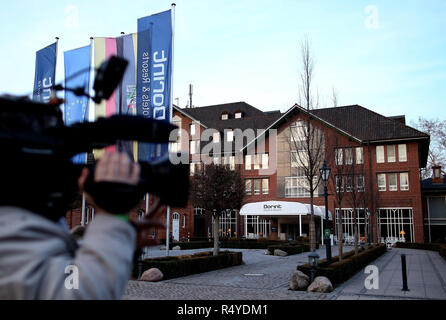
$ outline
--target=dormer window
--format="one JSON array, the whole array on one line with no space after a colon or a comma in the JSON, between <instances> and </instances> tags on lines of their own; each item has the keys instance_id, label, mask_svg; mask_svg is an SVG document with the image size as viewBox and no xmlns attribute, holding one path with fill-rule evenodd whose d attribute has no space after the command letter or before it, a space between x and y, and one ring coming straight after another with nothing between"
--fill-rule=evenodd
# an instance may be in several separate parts
<instances>
[{"instance_id":1,"label":"dormer window","mask_svg":"<svg viewBox=\"0 0 446 320\"><path fill-rule=\"evenodd\" d=\"M221 114L221 120L228 120L229 118L229 114L226 112L225 112Z\"/></svg>"},{"instance_id":2,"label":"dormer window","mask_svg":"<svg viewBox=\"0 0 446 320\"><path fill-rule=\"evenodd\" d=\"M235 113L235 118L238 119L242 118L242 113L243 112L239 111Z\"/></svg>"}]
</instances>

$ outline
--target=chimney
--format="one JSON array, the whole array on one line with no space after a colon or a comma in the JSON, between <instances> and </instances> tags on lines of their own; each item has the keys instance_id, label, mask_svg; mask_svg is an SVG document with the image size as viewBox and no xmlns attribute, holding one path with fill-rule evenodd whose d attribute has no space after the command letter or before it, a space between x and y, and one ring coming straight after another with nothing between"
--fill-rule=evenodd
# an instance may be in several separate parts
<instances>
[{"instance_id":1,"label":"chimney","mask_svg":"<svg viewBox=\"0 0 446 320\"><path fill-rule=\"evenodd\" d=\"M433 172L432 179L432 183L435 184L442 184L443 182L443 178L441 172L441 166L437 165L436 165L432 167Z\"/></svg>"}]
</instances>

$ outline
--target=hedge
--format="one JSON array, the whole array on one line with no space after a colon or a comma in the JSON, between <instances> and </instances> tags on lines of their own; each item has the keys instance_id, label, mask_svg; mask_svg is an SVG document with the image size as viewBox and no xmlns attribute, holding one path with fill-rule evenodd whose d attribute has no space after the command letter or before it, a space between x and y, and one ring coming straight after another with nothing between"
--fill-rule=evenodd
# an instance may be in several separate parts
<instances>
[{"instance_id":1,"label":"hedge","mask_svg":"<svg viewBox=\"0 0 446 320\"><path fill-rule=\"evenodd\" d=\"M272 240L267 240L247 239L243 240L231 239L220 239L220 248L227 248L250 249L267 249L268 246L275 245L288 244L288 241ZM182 250L186 250L204 248L212 248L214 244L213 243L213 239L210 241L199 241L181 242L177 242L173 243L173 246L180 246Z\"/></svg>"},{"instance_id":2,"label":"hedge","mask_svg":"<svg viewBox=\"0 0 446 320\"><path fill-rule=\"evenodd\" d=\"M332 259L332 263L328 265L325 259L320 261L316 270L316 276L324 276L328 278L334 286L339 284L347 280L370 263L386 252L386 244L380 244L361 251L358 255L354 256L354 252L350 252L344 255L343 256L343 260L339 262L339 257L337 256ZM311 268L308 264L296 266L298 267L296 268L311 277Z\"/></svg>"},{"instance_id":3,"label":"hedge","mask_svg":"<svg viewBox=\"0 0 446 320\"><path fill-rule=\"evenodd\" d=\"M402 242L398 242L393 245L397 248L398 248L418 249L422 250L437 251L446 261L446 244L438 243L422 243Z\"/></svg>"},{"instance_id":4,"label":"hedge","mask_svg":"<svg viewBox=\"0 0 446 320\"><path fill-rule=\"evenodd\" d=\"M163 280L201 273L224 268L243 264L241 252L234 252L224 251L214 257L211 252L200 252L192 255L174 256L163 257L148 259L144 259L142 269L143 272L151 268L158 268L163 274ZM133 269L133 276L137 278L138 272L138 267L136 264Z\"/></svg>"},{"instance_id":5,"label":"hedge","mask_svg":"<svg viewBox=\"0 0 446 320\"><path fill-rule=\"evenodd\" d=\"M274 251L277 249L284 251L289 255L299 254L301 253L310 251L310 246L307 244L301 244L299 245L278 245L268 246L268 251L272 254L274 254Z\"/></svg>"}]
</instances>

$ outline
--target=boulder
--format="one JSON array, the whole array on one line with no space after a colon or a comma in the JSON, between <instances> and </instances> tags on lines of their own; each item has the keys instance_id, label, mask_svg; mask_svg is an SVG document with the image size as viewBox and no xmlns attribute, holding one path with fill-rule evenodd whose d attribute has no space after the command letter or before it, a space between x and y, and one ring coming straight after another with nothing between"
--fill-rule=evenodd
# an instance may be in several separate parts
<instances>
[{"instance_id":1,"label":"boulder","mask_svg":"<svg viewBox=\"0 0 446 320\"><path fill-rule=\"evenodd\" d=\"M293 273L293 274L290 281L290 289L294 291L299 290L303 291L306 290L309 285L310 281L310 279L307 275L302 272L298 270Z\"/></svg>"},{"instance_id":2,"label":"boulder","mask_svg":"<svg viewBox=\"0 0 446 320\"><path fill-rule=\"evenodd\" d=\"M181 247L177 245L178 246L173 247L172 250L181 250Z\"/></svg>"},{"instance_id":3,"label":"boulder","mask_svg":"<svg viewBox=\"0 0 446 320\"><path fill-rule=\"evenodd\" d=\"M140 280L143 281L155 282L160 281L163 279L163 274L159 269L155 268L151 268L151 269L146 270L142 275Z\"/></svg>"},{"instance_id":4,"label":"boulder","mask_svg":"<svg viewBox=\"0 0 446 320\"><path fill-rule=\"evenodd\" d=\"M272 253L268 250L267 250L263 253L266 255L272 255Z\"/></svg>"},{"instance_id":5,"label":"boulder","mask_svg":"<svg viewBox=\"0 0 446 320\"><path fill-rule=\"evenodd\" d=\"M274 252L274 256L287 256L288 254L284 251L279 249L275 249Z\"/></svg>"},{"instance_id":6,"label":"boulder","mask_svg":"<svg viewBox=\"0 0 446 320\"><path fill-rule=\"evenodd\" d=\"M315 292L328 293L333 291L333 287L329 279L325 277L321 276L319 276L314 279L313 283L311 283L307 290L307 292Z\"/></svg>"}]
</instances>

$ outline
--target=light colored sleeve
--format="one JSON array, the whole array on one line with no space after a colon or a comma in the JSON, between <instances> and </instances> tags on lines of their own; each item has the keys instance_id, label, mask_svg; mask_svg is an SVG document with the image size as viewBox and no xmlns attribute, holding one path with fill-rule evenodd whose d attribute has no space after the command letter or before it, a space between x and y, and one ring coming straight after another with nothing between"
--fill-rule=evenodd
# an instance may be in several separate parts
<instances>
[{"instance_id":1,"label":"light colored sleeve","mask_svg":"<svg viewBox=\"0 0 446 320\"><path fill-rule=\"evenodd\" d=\"M37 215L23 215L21 220L16 216L14 221L9 221L9 232L2 228L2 223L5 219L0 218L0 255L3 259L0 263L0 298L19 299L120 299L124 292L131 273L133 253L135 248L136 232L130 224L108 214L98 214L95 219L88 227L81 246L73 256L68 249L69 234L58 225Z\"/></svg>"}]
</instances>

